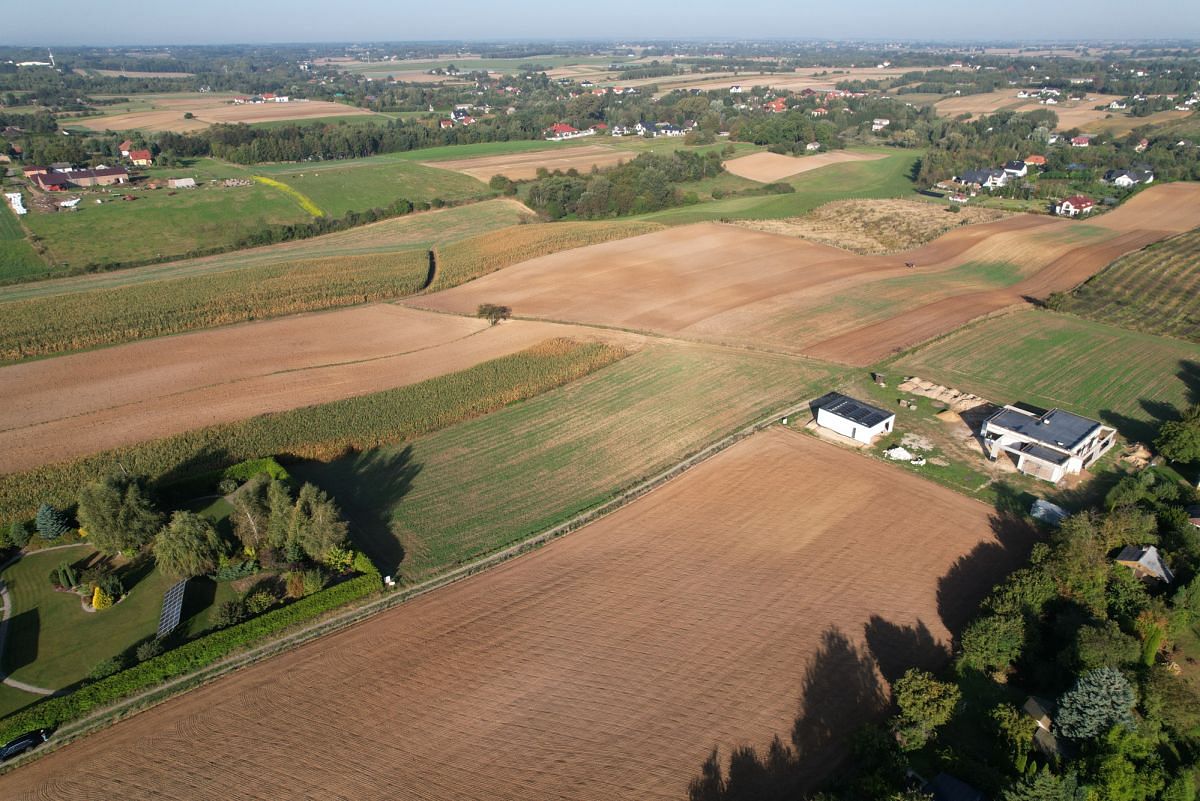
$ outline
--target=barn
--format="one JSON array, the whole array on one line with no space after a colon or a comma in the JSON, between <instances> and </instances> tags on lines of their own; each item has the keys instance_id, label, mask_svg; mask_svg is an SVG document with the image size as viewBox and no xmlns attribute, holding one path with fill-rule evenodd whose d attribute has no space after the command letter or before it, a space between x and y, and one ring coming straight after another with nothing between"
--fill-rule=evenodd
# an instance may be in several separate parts
<instances>
[{"instance_id":1,"label":"barn","mask_svg":"<svg viewBox=\"0 0 1200 801\"><path fill-rule=\"evenodd\" d=\"M877 436L891 432L894 426L895 414L839 393L829 393L813 403L817 425L869 445Z\"/></svg>"}]
</instances>

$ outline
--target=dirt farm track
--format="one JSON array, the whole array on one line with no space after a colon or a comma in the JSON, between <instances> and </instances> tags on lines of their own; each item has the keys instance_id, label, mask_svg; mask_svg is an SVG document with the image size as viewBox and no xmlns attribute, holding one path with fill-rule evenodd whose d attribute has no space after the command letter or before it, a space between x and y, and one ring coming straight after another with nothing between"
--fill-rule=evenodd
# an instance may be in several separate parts
<instances>
[{"instance_id":1,"label":"dirt farm track","mask_svg":"<svg viewBox=\"0 0 1200 801\"><path fill-rule=\"evenodd\" d=\"M1028 214L957 228L920 248L885 256L863 256L802 239L715 223L699 223L530 260L445 292L412 299L410 305L468 314L483 302L508 304L517 316L586 323L805 355L852 365L869 365L893 353L950 331L971 320L1036 297L1073 288L1122 255L1200 225L1200 182L1152 186L1117 208L1093 219L1076 221Z\"/></svg>"},{"instance_id":2,"label":"dirt farm track","mask_svg":"<svg viewBox=\"0 0 1200 801\"><path fill-rule=\"evenodd\" d=\"M1006 530L984 506L941 487L796 432L776 428L753 436L607 518L541 550L408 603L346 630L218 680L0 777L0 797L7 799L422 799L681 799L713 746L766 745L774 735L799 744L814 779L850 728L883 708L884 683L907 664L932 666L944 658L943 644L995 580L1026 552L1026 530Z\"/></svg>"}]
</instances>

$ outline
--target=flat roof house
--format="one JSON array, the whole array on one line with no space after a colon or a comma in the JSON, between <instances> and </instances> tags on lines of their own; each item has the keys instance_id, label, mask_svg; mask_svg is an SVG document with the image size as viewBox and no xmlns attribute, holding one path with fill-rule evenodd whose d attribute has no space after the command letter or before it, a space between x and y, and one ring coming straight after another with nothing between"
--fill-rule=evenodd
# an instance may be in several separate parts
<instances>
[{"instance_id":1,"label":"flat roof house","mask_svg":"<svg viewBox=\"0 0 1200 801\"><path fill-rule=\"evenodd\" d=\"M1019 472L1056 483L1068 474L1077 474L1092 464L1112 446L1115 440L1116 430L1093 420L1058 409L1037 412L1009 404L983 422L981 432L988 457L995 461L1003 451L1014 457Z\"/></svg>"},{"instance_id":2,"label":"flat roof house","mask_svg":"<svg viewBox=\"0 0 1200 801\"><path fill-rule=\"evenodd\" d=\"M829 393L816 401L813 405L816 411L816 421L818 425L869 445L878 436L893 431L895 414L839 393Z\"/></svg>"}]
</instances>

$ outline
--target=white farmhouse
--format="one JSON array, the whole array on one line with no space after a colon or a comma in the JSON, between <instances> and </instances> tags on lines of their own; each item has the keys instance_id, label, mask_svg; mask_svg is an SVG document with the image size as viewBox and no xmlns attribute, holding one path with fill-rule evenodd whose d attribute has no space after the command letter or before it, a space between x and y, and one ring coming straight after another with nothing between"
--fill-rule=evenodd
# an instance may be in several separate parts
<instances>
[{"instance_id":1,"label":"white farmhouse","mask_svg":"<svg viewBox=\"0 0 1200 801\"><path fill-rule=\"evenodd\" d=\"M895 414L839 393L830 393L814 402L817 424L865 444L871 444L875 437L893 431Z\"/></svg>"},{"instance_id":2,"label":"white farmhouse","mask_svg":"<svg viewBox=\"0 0 1200 801\"><path fill-rule=\"evenodd\" d=\"M1058 409L1037 411L1010 405L999 410L983 423L981 432L988 457L995 461L1003 451L1015 459L1017 469L1022 473L1056 483L1068 474L1078 474L1100 458L1114 444L1116 430L1093 420Z\"/></svg>"}]
</instances>

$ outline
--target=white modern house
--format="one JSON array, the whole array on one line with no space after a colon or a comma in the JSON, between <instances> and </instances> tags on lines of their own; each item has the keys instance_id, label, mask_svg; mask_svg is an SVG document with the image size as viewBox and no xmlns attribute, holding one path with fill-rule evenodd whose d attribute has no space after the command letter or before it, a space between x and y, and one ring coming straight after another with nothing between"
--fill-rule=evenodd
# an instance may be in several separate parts
<instances>
[{"instance_id":1,"label":"white modern house","mask_svg":"<svg viewBox=\"0 0 1200 801\"><path fill-rule=\"evenodd\" d=\"M1009 405L999 410L983 423L981 433L988 456L994 461L1003 453L1007 453L1015 460L1017 469L1025 474L1056 483L1068 474L1077 474L1091 465L1115 443L1116 430L1093 420L1058 409L1043 411Z\"/></svg>"},{"instance_id":2,"label":"white modern house","mask_svg":"<svg viewBox=\"0 0 1200 801\"><path fill-rule=\"evenodd\" d=\"M818 425L868 445L878 436L891 432L894 428L895 414L839 393L830 393L814 402L815 418Z\"/></svg>"}]
</instances>

